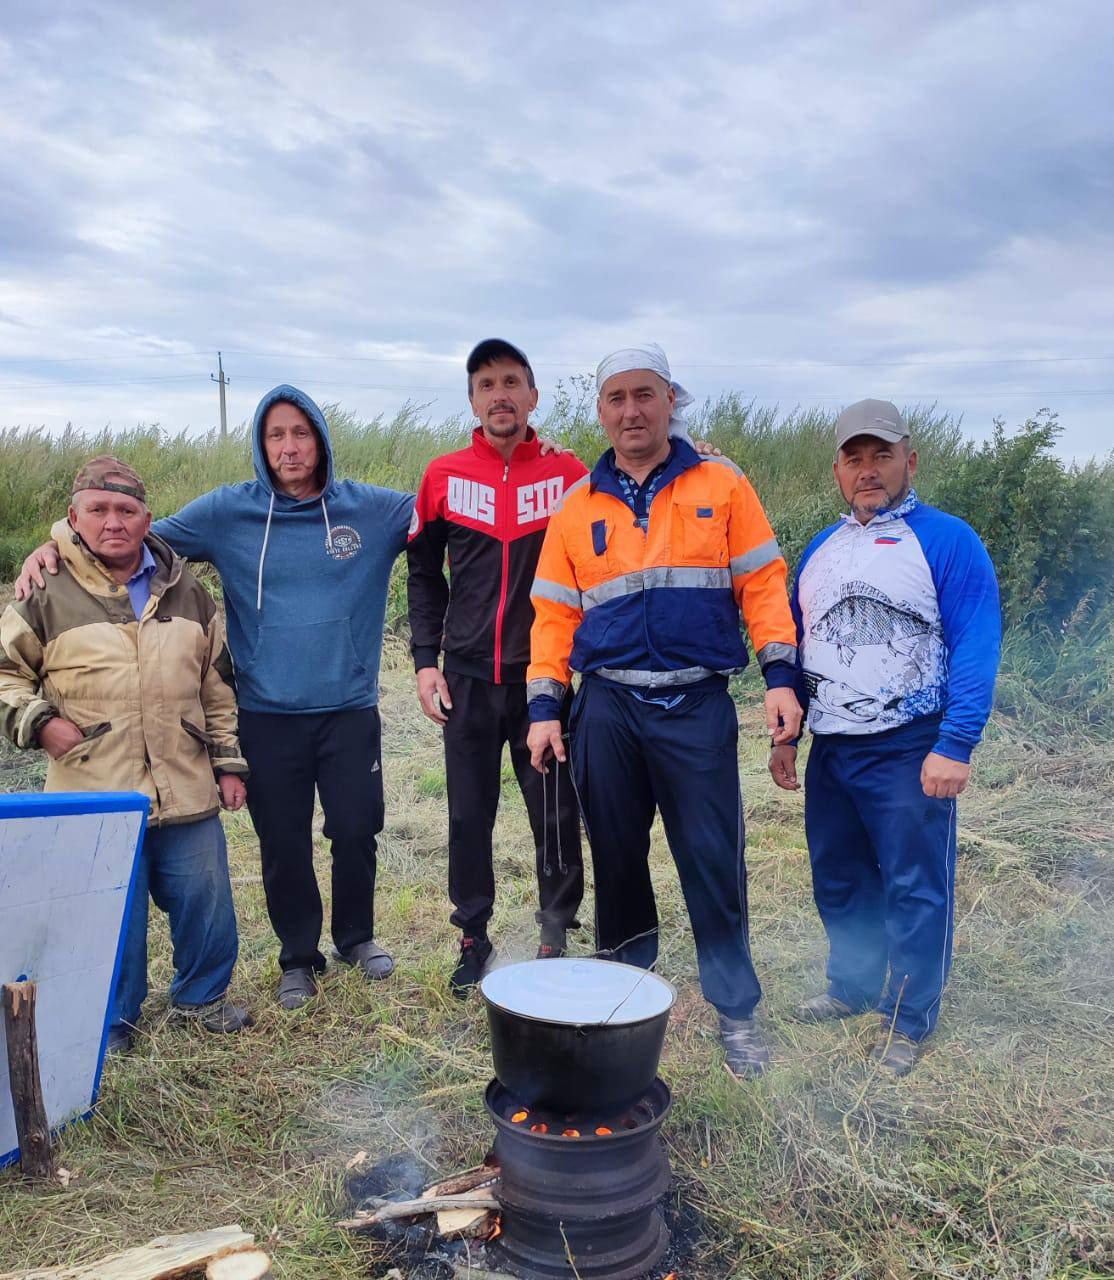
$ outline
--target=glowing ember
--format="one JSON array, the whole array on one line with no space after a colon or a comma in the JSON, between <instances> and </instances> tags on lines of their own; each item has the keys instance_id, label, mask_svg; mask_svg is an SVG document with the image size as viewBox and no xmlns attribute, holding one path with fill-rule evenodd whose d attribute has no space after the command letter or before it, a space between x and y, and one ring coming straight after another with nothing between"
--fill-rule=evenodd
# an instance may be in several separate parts
<instances>
[{"instance_id":1,"label":"glowing ember","mask_svg":"<svg viewBox=\"0 0 1114 1280\"><path fill-rule=\"evenodd\" d=\"M548 1133L549 1127L545 1122L532 1124L530 1127L530 1131L536 1133L541 1133L543 1134Z\"/></svg>"},{"instance_id":2,"label":"glowing ember","mask_svg":"<svg viewBox=\"0 0 1114 1280\"><path fill-rule=\"evenodd\" d=\"M662 1279L664 1280L677 1280L676 1272L671 1272Z\"/></svg>"},{"instance_id":3,"label":"glowing ember","mask_svg":"<svg viewBox=\"0 0 1114 1280\"><path fill-rule=\"evenodd\" d=\"M496 1216L494 1220L493 1227L487 1239L493 1240L502 1234L501 1218ZM675 1275L672 1280L676 1280ZM665 1280L670 1280L668 1276Z\"/></svg>"},{"instance_id":4,"label":"glowing ember","mask_svg":"<svg viewBox=\"0 0 1114 1280\"><path fill-rule=\"evenodd\" d=\"M511 1121L516 1124L524 1122L528 1117L529 1113L525 1110L520 1110L511 1115Z\"/></svg>"},{"instance_id":5,"label":"glowing ember","mask_svg":"<svg viewBox=\"0 0 1114 1280\"><path fill-rule=\"evenodd\" d=\"M595 1129L595 1134L598 1136L607 1136L612 1134L613 1130L605 1126L600 1126Z\"/></svg>"},{"instance_id":6,"label":"glowing ember","mask_svg":"<svg viewBox=\"0 0 1114 1280\"><path fill-rule=\"evenodd\" d=\"M567 1128L562 1132L562 1136L569 1138L580 1138L580 1131L574 1128Z\"/></svg>"}]
</instances>

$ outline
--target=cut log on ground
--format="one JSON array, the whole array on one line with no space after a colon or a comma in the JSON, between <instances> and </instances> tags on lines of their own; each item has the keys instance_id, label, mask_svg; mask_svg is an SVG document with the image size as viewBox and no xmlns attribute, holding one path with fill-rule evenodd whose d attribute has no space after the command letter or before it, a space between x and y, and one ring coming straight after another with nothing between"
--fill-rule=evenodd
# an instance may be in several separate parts
<instances>
[{"instance_id":1,"label":"cut log on ground","mask_svg":"<svg viewBox=\"0 0 1114 1280\"><path fill-rule=\"evenodd\" d=\"M230 1225L212 1230L157 1238L145 1246L127 1250L88 1264L66 1265L2 1274L0 1280L174 1280L194 1274L213 1259L236 1249L254 1246L254 1236L243 1231L239 1225Z\"/></svg>"},{"instance_id":2,"label":"cut log on ground","mask_svg":"<svg viewBox=\"0 0 1114 1280\"><path fill-rule=\"evenodd\" d=\"M54 1156L41 1085L35 1017L37 990L33 980L4 984L2 998L10 1085L22 1172L30 1178L49 1179L54 1175Z\"/></svg>"},{"instance_id":3,"label":"cut log on ground","mask_svg":"<svg viewBox=\"0 0 1114 1280\"><path fill-rule=\"evenodd\" d=\"M270 1268L271 1260L265 1252L255 1246L245 1249L223 1254L209 1262L206 1272L206 1280L269 1280L272 1274Z\"/></svg>"}]
</instances>

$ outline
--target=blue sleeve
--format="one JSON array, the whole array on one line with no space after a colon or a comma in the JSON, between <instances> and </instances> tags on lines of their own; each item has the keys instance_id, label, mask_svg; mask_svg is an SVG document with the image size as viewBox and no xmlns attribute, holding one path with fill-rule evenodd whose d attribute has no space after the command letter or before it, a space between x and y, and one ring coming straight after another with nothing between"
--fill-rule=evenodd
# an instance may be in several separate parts
<instances>
[{"instance_id":1,"label":"blue sleeve","mask_svg":"<svg viewBox=\"0 0 1114 1280\"><path fill-rule=\"evenodd\" d=\"M934 752L965 763L978 743L991 712L1001 644L1001 618L998 584L991 559L975 531L962 520L923 506L911 514L909 521L921 544L936 588L947 661L946 706Z\"/></svg>"},{"instance_id":2,"label":"blue sleeve","mask_svg":"<svg viewBox=\"0 0 1114 1280\"><path fill-rule=\"evenodd\" d=\"M189 503L176 514L154 521L151 532L167 542L175 553L190 561L214 561L220 528L219 503L223 488L217 488Z\"/></svg>"},{"instance_id":3,"label":"blue sleeve","mask_svg":"<svg viewBox=\"0 0 1114 1280\"><path fill-rule=\"evenodd\" d=\"M540 695L528 703L528 714L530 723L535 723L560 719L561 713L561 705L557 699L549 695Z\"/></svg>"},{"instance_id":4,"label":"blue sleeve","mask_svg":"<svg viewBox=\"0 0 1114 1280\"><path fill-rule=\"evenodd\" d=\"M397 555L406 549L415 506L416 494L388 490L390 500L388 524L391 530L392 543Z\"/></svg>"}]
</instances>

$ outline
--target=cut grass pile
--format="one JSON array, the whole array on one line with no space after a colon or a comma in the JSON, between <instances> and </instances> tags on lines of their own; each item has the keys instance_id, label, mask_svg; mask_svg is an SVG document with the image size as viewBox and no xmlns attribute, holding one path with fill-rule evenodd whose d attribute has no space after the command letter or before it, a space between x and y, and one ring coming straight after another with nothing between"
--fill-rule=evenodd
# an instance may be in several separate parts
<instances>
[{"instance_id":1,"label":"cut grass pile","mask_svg":"<svg viewBox=\"0 0 1114 1280\"><path fill-rule=\"evenodd\" d=\"M820 987L825 943L811 900L799 797L776 792L765 773L763 736L750 692L745 692L741 757L747 801L753 942L776 1059L767 1079L744 1086L722 1068L712 1012L701 1000L683 902L659 829L652 857L663 924L662 972L680 989L661 1068L676 1101L665 1131L678 1194L703 1218L703 1237L684 1280L732 1277L1086 1277L1114 1272L1114 983L1114 745L1098 740L1037 741L1016 722L998 716L977 759L977 783L962 804L955 969L932 1050L904 1082L885 1078L865 1065L874 1019L810 1029L791 1020L791 1006ZM93 1257L158 1234L240 1221L274 1252L276 1276L309 1280L385 1275L399 1261L332 1226L344 1212L344 1164L353 1154L413 1153L436 1176L478 1162L492 1139L481 1096L491 1071L482 1003L452 1000L444 984L456 950L445 899L445 820L440 735L420 714L401 644L392 643L384 675L386 826L382 839L376 934L399 959L394 977L375 985L340 967L327 974L319 999L295 1015L274 1008L275 949L265 912L254 837L245 814L227 818L242 939L234 993L254 1007L258 1024L243 1036L222 1038L167 1024L165 998L150 997L135 1054L109 1062L95 1119L65 1132L59 1157L75 1177L67 1187L34 1188L12 1170L0 1174L0 1270ZM524 807L508 781L495 843L499 896L492 932L503 959L527 958L536 945L532 859ZM0 787L36 786L37 757L0 756ZM165 989L170 964L164 922L157 916L153 928L152 990ZM327 890L327 854L319 831L319 875Z\"/></svg>"}]
</instances>

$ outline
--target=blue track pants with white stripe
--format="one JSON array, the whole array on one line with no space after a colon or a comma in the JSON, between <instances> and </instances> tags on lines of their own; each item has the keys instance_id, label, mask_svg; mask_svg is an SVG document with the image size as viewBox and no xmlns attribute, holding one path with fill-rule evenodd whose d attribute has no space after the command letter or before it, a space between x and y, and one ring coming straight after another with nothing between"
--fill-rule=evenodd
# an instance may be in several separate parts
<instances>
[{"instance_id":1,"label":"blue track pants with white stripe","mask_svg":"<svg viewBox=\"0 0 1114 1280\"><path fill-rule=\"evenodd\" d=\"M951 962L956 848L956 802L924 796L919 770L938 737L939 717L928 717L873 735L815 735L805 773L805 818L815 900L831 946L827 970L830 993L858 1011L875 1007L904 1035L919 1042L933 1031Z\"/></svg>"},{"instance_id":2,"label":"blue track pants with white stripe","mask_svg":"<svg viewBox=\"0 0 1114 1280\"><path fill-rule=\"evenodd\" d=\"M737 761L738 713L725 687L688 691L674 688L638 693L608 681L590 677L583 680L570 712L571 760L594 869L597 947L623 962L650 968L658 955L658 917L648 863L654 809L659 809L692 925L703 994L719 1011L733 1018L750 1018L762 994L749 951L743 815Z\"/></svg>"}]
</instances>

